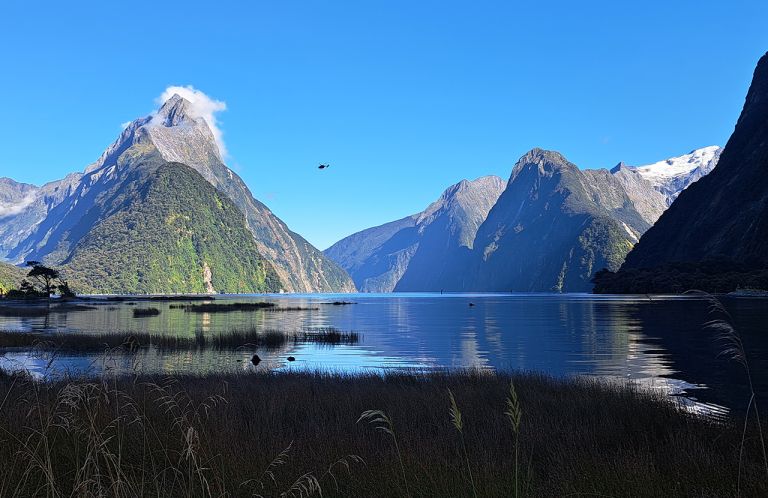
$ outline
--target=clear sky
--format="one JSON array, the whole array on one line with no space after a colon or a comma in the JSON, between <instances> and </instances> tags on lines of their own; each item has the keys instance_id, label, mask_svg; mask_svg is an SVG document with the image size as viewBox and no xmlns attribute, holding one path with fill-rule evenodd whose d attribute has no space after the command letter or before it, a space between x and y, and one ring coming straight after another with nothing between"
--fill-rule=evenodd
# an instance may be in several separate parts
<instances>
[{"instance_id":1,"label":"clear sky","mask_svg":"<svg viewBox=\"0 0 768 498\"><path fill-rule=\"evenodd\" d=\"M610 167L622 160L634 165L653 162L703 146L724 143L732 131L758 58L768 49L768 1L749 1L539 2L503 1L358 1L185 2L39 1L4 0L0 9L0 94L3 98L0 126L0 175L40 185L86 167L118 136L121 123L152 112L155 100L170 85L190 85L227 104L217 115L229 155L227 163L242 176L254 194L295 230L322 249L349 233L421 211L451 183L492 173L507 178L517 158L534 146L558 150L580 167ZM318 171L319 162L330 162L331 169Z\"/></svg>"}]
</instances>

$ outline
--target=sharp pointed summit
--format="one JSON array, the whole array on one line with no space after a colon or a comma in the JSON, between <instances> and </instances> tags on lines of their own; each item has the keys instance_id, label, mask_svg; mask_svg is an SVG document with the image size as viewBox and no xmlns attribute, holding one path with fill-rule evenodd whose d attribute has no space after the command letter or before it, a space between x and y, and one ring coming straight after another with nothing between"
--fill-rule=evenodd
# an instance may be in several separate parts
<instances>
[{"instance_id":1,"label":"sharp pointed summit","mask_svg":"<svg viewBox=\"0 0 768 498\"><path fill-rule=\"evenodd\" d=\"M166 164L196 172L221 196L222 207L231 202L240 214L221 222L221 227L241 223L252 239L255 253L244 260L263 258L268 262L269 270L263 269L260 283L266 277L273 289L294 292L348 292L356 289L346 273L300 236L292 231L264 205L253 197L245 183L225 165L211 116L201 112L196 103L174 92L155 113L132 121L98 159L80 175L72 175L48 188L53 194L38 197L22 212L0 219L0 236L7 234L0 242L0 256L14 262L36 259L55 265L79 264L81 269L88 259L78 256L78 251L100 251L98 245L88 242L95 229L102 225L112 210L139 206L113 206L110 201L126 196L132 198L130 190L142 185L149 190L152 182L170 179ZM185 171L182 187L204 198L215 199ZM226 271L221 262L205 271L214 271L214 278ZM120 292L121 279L111 281L112 288L98 290ZM197 198L178 199L179 205L195 205ZM214 230L205 237L227 239ZM169 287L149 287L141 288L168 291ZM206 245L197 241L194 246L198 250ZM251 286L239 290L254 291L259 288ZM126 281L135 282L135 276L125 276ZM196 233L194 227L186 227L185 231ZM189 290L179 287L178 292Z\"/></svg>"},{"instance_id":2,"label":"sharp pointed summit","mask_svg":"<svg viewBox=\"0 0 768 498\"><path fill-rule=\"evenodd\" d=\"M152 120L153 124L160 124L167 127L177 126L194 120L190 114L191 102L177 94L174 94L163 103Z\"/></svg>"}]
</instances>

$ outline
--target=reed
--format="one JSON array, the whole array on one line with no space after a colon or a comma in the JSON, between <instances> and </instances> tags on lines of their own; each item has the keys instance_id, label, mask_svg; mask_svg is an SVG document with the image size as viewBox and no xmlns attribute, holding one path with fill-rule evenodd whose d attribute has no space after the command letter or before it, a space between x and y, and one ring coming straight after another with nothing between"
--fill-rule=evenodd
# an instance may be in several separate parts
<instances>
[{"instance_id":1,"label":"reed","mask_svg":"<svg viewBox=\"0 0 768 498\"><path fill-rule=\"evenodd\" d=\"M467 465L470 461L477 497L515 496L517 490L527 496L733 496L737 490L737 475L741 472L741 496L766 496L767 489L755 419L747 426L741 470L738 461L743 426L739 419L710 420L687 412L665 397L633 387L582 379L558 379L532 374L490 374L470 371L347 376L318 373L263 373L169 377L140 375L124 377L74 378L41 383L22 373L0 375L0 496L109 496L124 497L249 496L276 497L299 496L456 497L469 495ZM514 449L518 439L521 454L530 455L529 471L517 477ZM466 452L456 446L457 423L466 442ZM370 426L389 439L371 437ZM447 389L454 395L446 416Z\"/></svg>"},{"instance_id":2,"label":"reed","mask_svg":"<svg viewBox=\"0 0 768 498\"><path fill-rule=\"evenodd\" d=\"M408 485L408 481L405 470L405 466L392 419L384 412L380 410L365 410L358 419L357 423L364 421L374 426L375 429L389 435L392 439L398 461L405 490L406 496L410 498L411 494Z\"/></svg>"},{"instance_id":3,"label":"reed","mask_svg":"<svg viewBox=\"0 0 768 498\"><path fill-rule=\"evenodd\" d=\"M754 412L762 454L762 460L765 472L765 478L768 479L768 455L763 434L761 419L752 378L750 365L743 340L735 324L734 318L719 299L707 292L693 290L686 293L701 296L709 303L709 314L715 318L705 323L705 328L714 331L720 347L720 355L729 359L741 366L744 372L746 382L750 395L745 412L745 417L739 453L739 468L736 493L740 496L741 486L741 474L747 429L750 413Z\"/></svg>"},{"instance_id":4,"label":"reed","mask_svg":"<svg viewBox=\"0 0 768 498\"><path fill-rule=\"evenodd\" d=\"M178 308L188 312L201 313L220 313L242 311L252 311L269 309L277 307L275 303L265 302L242 302L240 303L209 303L193 304L177 305L173 308Z\"/></svg>"},{"instance_id":5,"label":"reed","mask_svg":"<svg viewBox=\"0 0 768 498\"><path fill-rule=\"evenodd\" d=\"M21 317L30 317L47 316L52 311L48 305L42 306L12 306L4 305L0 307L0 316Z\"/></svg>"},{"instance_id":6,"label":"reed","mask_svg":"<svg viewBox=\"0 0 768 498\"><path fill-rule=\"evenodd\" d=\"M0 305L0 316L21 317L41 317L46 316L52 313L64 313L78 311L88 311L97 309L96 307L87 305L66 302L62 303L54 303L46 302L42 305L38 304L30 305Z\"/></svg>"},{"instance_id":7,"label":"reed","mask_svg":"<svg viewBox=\"0 0 768 498\"><path fill-rule=\"evenodd\" d=\"M451 390L448 389L449 400L450 400L449 414L452 424L459 434L464 458L471 487L473 496L477 498L477 488L476 488L465 440L463 428L464 428L462 414L457 404L454 396Z\"/></svg>"},{"instance_id":8,"label":"reed","mask_svg":"<svg viewBox=\"0 0 768 498\"><path fill-rule=\"evenodd\" d=\"M514 483L514 497L520 497L519 476L519 451L520 429L522 418L522 410L513 381L511 379L510 383L508 396L506 400L506 407L504 414L507 416L512 427L515 438L514 442L515 450L514 470L515 474Z\"/></svg>"},{"instance_id":9,"label":"reed","mask_svg":"<svg viewBox=\"0 0 768 498\"><path fill-rule=\"evenodd\" d=\"M144 348L153 347L165 350L194 350L208 348L226 350L231 350L250 347L255 348L278 349L290 344L311 343L331 346L356 344L360 339L360 334L353 331L348 332L332 328L310 329L297 332L286 332L253 328L251 329L238 329L218 334L198 334L191 336L186 336L132 332L126 333L113 332L100 334L90 333L48 333L13 331L0 331L0 350L10 348L34 348L41 351L52 350L74 352L98 352L109 350L113 353L128 352Z\"/></svg>"},{"instance_id":10,"label":"reed","mask_svg":"<svg viewBox=\"0 0 768 498\"><path fill-rule=\"evenodd\" d=\"M134 318L145 317L151 317L160 315L160 310L157 308L133 308L132 313Z\"/></svg>"}]
</instances>

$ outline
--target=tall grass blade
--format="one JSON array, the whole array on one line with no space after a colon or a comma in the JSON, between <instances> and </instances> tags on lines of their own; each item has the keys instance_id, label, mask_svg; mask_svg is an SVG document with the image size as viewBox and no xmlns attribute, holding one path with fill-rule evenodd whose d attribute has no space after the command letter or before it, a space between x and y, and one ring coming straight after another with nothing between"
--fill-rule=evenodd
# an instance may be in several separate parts
<instances>
[{"instance_id":1,"label":"tall grass blade","mask_svg":"<svg viewBox=\"0 0 768 498\"><path fill-rule=\"evenodd\" d=\"M459 409L452 391L448 389L450 403L449 414L451 421L454 427L459 433L466 466L474 498L477 498L477 492L469 459L464 436L463 429L464 425L460 409Z\"/></svg>"}]
</instances>

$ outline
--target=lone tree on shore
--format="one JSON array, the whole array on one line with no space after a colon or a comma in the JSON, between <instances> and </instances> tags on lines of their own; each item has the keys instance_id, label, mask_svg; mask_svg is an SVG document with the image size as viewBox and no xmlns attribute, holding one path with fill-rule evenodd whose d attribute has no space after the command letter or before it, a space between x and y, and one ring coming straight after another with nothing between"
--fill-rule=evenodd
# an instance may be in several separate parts
<instances>
[{"instance_id":1,"label":"lone tree on shore","mask_svg":"<svg viewBox=\"0 0 768 498\"><path fill-rule=\"evenodd\" d=\"M45 266L41 263L37 261L27 261L26 266L31 268L27 276L34 279L42 288L46 296L50 296L55 291L57 287L54 283L60 276L59 271Z\"/></svg>"}]
</instances>

